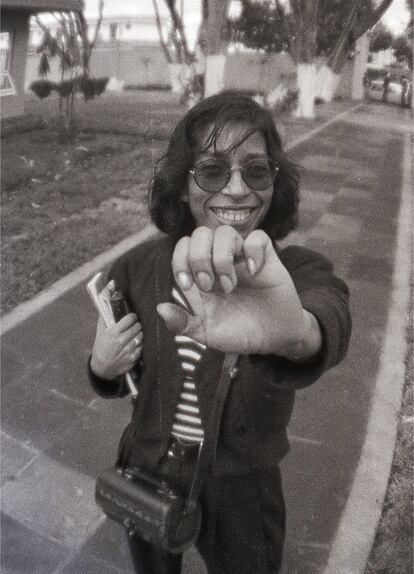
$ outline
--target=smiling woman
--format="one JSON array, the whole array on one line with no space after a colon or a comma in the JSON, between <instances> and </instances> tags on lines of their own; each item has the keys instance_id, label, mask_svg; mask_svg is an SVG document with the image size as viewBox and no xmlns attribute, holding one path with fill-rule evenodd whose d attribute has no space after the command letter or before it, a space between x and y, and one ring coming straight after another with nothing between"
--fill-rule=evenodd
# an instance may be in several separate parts
<instances>
[{"instance_id":1,"label":"smiling woman","mask_svg":"<svg viewBox=\"0 0 414 574\"><path fill-rule=\"evenodd\" d=\"M152 220L167 235L142 244L123 255L109 273L108 289L122 289L131 312L108 330L99 322L89 366L89 376L94 389L105 398L122 397L128 392L122 375L134 367L140 392L131 421L121 440L117 465L126 469L137 468L178 490L192 503L196 497L201 508L201 531L192 536L211 574L277 574L281 566L285 529L285 511L279 464L288 451L287 427L293 408L295 390L315 382L325 370L337 364L346 354L351 329L347 287L334 273L329 260L297 245L282 249L276 243L295 227L298 207L298 178L295 168L284 153L271 113L246 96L229 92L209 97L191 109L174 129L166 155L159 162L151 183L149 201ZM167 550L164 541L137 520L128 537L135 570L142 574L177 574L181 572L182 554ZM151 516L150 496L139 511Z\"/></svg>"}]
</instances>

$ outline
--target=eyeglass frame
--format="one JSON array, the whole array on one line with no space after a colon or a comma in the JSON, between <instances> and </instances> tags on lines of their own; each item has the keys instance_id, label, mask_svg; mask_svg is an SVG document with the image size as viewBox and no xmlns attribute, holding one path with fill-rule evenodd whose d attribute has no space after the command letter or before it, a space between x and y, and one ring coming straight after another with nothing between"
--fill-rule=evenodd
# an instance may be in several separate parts
<instances>
[{"instance_id":1,"label":"eyeglass frame","mask_svg":"<svg viewBox=\"0 0 414 574\"><path fill-rule=\"evenodd\" d=\"M195 171L197 166L212 160L206 159L207 160L202 160L194 165L193 169L189 170L189 172L193 177L197 185L202 189L208 193L217 193L222 190L227 186L231 179L232 173L238 171L240 172L244 183L251 189L255 191L263 191L269 187L274 184L280 168L275 162L272 158L267 157L252 158L245 162L247 164L252 161L259 159L265 159L268 163L273 165L274 170L275 170L273 178L269 185L262 189L255 189L244 179L243 175L243 171L245 166L241 165L231 167L223 160L214 160L218 163L222 162L222 163L227 165L227 179L223 186L216 190L211 190L207 189L199 184L195 175Z\"/></svg>"}]
</instances>

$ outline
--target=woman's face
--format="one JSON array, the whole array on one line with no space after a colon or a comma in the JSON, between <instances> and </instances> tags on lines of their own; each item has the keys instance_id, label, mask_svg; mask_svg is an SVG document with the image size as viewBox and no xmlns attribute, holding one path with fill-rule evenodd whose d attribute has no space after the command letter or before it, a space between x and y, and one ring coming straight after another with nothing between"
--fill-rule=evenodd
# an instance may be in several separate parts
<instances>
[{"instance_id":1,"label":"woman's face","mask_svg":"<svg viewBox=\"0 0 414 574\"><path fill-rule=\"evenodd\" d=\"M184 201L188 201L190 209L197 226L205 226L213 230L222 225L230 225L238 231L243 238L256 228L267 213L273 195L273 184L268 185L265 189L257 190L253 189L243 180L241 171L233 169L230 179L222 190L216 191L207 191L198 185L193 174L189 173L187 183L187 190L183 197ZM210 172L213 180L215 176L216 165L214 161L218 160L231 168L237 168L245 166L248 161L259 160L252 165L266 164L267 153L264 139L261 133L257 132L248 137L242 144L231 151L233 143L241 137L249 127L231 124L223 129L216 142L216 150L213 145L205 151L199 152L196 156L194 166L205 162L207 176ZM205 147L203 143L211 130L211 126L205 130L201 137L201 148Z\"/></svg>"}]
</instances>

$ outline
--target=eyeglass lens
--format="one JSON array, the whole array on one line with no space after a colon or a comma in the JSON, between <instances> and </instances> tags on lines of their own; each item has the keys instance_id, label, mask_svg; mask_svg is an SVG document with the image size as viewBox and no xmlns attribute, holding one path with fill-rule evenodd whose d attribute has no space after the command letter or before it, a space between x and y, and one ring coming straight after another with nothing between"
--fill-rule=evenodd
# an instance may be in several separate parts
<instances>
[{"instance_id":1,"label":"eyeglass lens","mask_svg":"<svg viewBox=\"0 0 414 574\"><path fill-rule=\"evenodd\" d=\"M222 190L230 180L232 170L226 162L215 160L207 160L196 164L193 172L196 183L203 189L210 192L214 192ZM262 159L253 159L248 161L237 169L240 169L242 178L249 187L257 191L263 191L273 184L277 173L278 169L270 159L264 158Z\"/></svg>"}]
</instances>

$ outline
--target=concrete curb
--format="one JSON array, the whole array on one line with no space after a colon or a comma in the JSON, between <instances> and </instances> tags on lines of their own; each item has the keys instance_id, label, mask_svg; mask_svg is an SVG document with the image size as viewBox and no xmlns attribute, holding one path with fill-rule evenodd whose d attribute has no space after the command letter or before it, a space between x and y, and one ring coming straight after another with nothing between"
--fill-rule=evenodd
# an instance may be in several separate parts
<instances>
[{"instance_id":1,"label":"concrete curb","mask_svg":"<svg viewBox=\"0 0 414 574\"><path fill-rule=\"evenodd\" d=\"M365 440L349 496L338 527L336 535L331 547L329 560L323 574L363 574L375 539L376 530L380 519L390 473L395 445L405 372L407 311L409 307L412 242L411 231L412 219L411 184L412 177L411 166L412 138L407 133L404 144L403 171L403 186L399 217L399 226L392 286L391 301L375 389L372 398Z\"/></svg>"},{"instance_id":2,"label":"concrete curb","mask_svg":"<svg viewBox=\"0 0 414 574\"><path fill-rule=\"evenodd\" d=\"M58 298L71 289L75 287L92 276L123 253L138 243L154 235L157 231L154 225L148 225L139 232L128 237L110 249L84 264L43 290L33 298L19 305L1 319L1 335L3 335Z\"/></svg>"},{"instance_id":3,"label":"concrete curb","mask_svg":"<svg viewBox=\"0 0 414 574\"><path fill-rule=\"evenodd\" d=\"M43 290L31 299L20 304L11 311L3 316L1 320L1 335L3 335L55 300L66 292L75 287L121 255L124 252L138 243L145 240L157 232L156 227L149 225L137 233L128 237L115 246L74 270L47 288ZM335 116L321 125L311 130L295 140L290 144L286 146L286 150L290 150L322 131L335 122L359 108L365 104L357 104L357 105Z\"/></svg>"}]
</instances>

